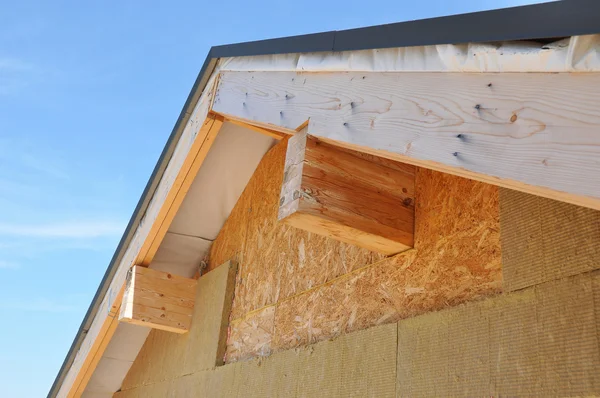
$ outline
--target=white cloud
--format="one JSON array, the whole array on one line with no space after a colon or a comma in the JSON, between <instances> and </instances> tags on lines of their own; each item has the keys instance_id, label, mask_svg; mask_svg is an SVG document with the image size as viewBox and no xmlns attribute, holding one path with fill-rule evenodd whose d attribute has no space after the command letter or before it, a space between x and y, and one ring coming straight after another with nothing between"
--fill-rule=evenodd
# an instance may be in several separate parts
<instances>
[{"instance_id":1,"label":"white cloud","mask_svg":"<svg viewBox=\"0 0 600 398\"><path fill-rule=\"evenodd\" d=\"M71 222L48 224L18 224L0 223L0 235L15 237L46 238L69 238L73 239L88 238L113 237L121 235L124 230L124 223L120 222L106 221L78 221Z\"/></svg>"}]
</instances>

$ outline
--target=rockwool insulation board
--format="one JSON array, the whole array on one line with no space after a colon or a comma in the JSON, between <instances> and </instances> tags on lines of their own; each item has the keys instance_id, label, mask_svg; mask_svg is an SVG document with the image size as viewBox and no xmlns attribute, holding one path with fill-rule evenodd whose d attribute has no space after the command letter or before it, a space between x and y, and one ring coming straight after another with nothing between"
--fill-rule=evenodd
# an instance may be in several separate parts
<instances>
[{"instance_id":1,"label":"rockwool insulation board","mask_svg":"<svg viewBox=\"0 0 600 398\"><path fill-rule=\"evenodd\" d=\"M451 396L596 396L600 394L600 354L598 344L598 333L600 326L600 272L594 271L546 283L514 292L403 320L398 323L371 328L298 349L287 350L264 358L238 362L210 369L186 372L183 368L167 377L152 371L152 367L165 360L164 355L177 355L172 346L154 341L143 347L143 367L133 366L132 372L148 372L152 377L135 377L146 382L125 387L115 398L178 396L244 397L277 396L293 397L352 396L402 397Z\"/></svg>"},{"instance_id":2,"label":"rockwool insulation board","mask_svg":"<svg viewBox=\"0 0 600 398\"><path fill-rule=\"evenodd\" d=\"M123 389L130 388L163 380L172 379L181 375L212 368L221 363L225 350L227 323L231 305L236 270L237 266L232 262L226 262L211 272L201 277L198 281L195 302L200 304L195 306L190 331L183 335L179 335L167 332L154 330L150 334L122 385Z\"/></svg>"},{"instance_id":3,"label":"rockwool insulation board","mask_svg":"<svg viewBox=\"0 0 600 398\"><path fill-rule=\"evenodd\" d=\"M572 275L594 270L600 268L600 211L595 210L540 197L504 188L500 188L500 211L504 290L511 291Z\"/></svg>"},{"instance_id":4,"label":"rockwool insulation board","mask_svg":"<svg viewBox=\"0 0 600 398\"><path fill-rule=\"evenodd\" d=\"M330 341L325 341L303 349L283 351L261 360L244 361L191 373L182 373L166 380L159 377L144 384L122 389L119 393L115 394L115 398L181 396L231 397L307 397L328 396L351 397L394 397L396 392L396 352L397 324L390 324L346 335ZM152 346L143 349L161 351L160 347Z\"/></svg>"},{"instance_id":5,"label":"rockwool insulation board","mask_svg":"<svg viewBox=\"0 0 600 398\"><path fill-rule=\"evenodd\" d=\"M596 396L600 394L600 355L598 343L600 321L597 308L600 274L596 271L562 279L482 301L401 321L398 325L398 396L424 397L429 396Z\"/></svg>"}]
</instances>

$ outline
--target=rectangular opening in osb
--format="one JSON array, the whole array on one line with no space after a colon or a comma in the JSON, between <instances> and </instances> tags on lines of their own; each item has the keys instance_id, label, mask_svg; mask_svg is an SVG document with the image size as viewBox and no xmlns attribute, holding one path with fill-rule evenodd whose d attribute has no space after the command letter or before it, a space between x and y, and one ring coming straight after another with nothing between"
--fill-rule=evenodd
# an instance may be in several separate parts
<instances>
[{"instance_id":1,"label":"rectangular opening in osb","mask_svg":"<svg viewBox=\"0 0 600 398\"><path fill-rule=\"evenodd\" d=\"M238 262L239 266L229 327L226 362L261 356L335 337L341 334L395 321L500 293L502 280L498 196L498 187L418 167L415 176L415 213L414 248L391 257L290 226L277 220L287 141L283 140L270 150L263 158L212 247L209 268L214 267L230 259Z\"/></svg>"}]
</instances>

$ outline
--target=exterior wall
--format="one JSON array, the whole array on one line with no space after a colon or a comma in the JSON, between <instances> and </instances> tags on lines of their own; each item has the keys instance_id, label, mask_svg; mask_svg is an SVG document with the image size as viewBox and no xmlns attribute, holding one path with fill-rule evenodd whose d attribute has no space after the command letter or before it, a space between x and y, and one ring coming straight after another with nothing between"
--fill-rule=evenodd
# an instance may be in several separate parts
<instances>
[{"instance_id":1,"label":"exterior wall","mask_svg":"<svg viewBox=\"0 0 600 398\"><path fill-rule=\"evenodd\" d=\"M276 203L283 162L281 144L266 155L214 245L209 272L199 279L197 309L190 333L181 336L153 330L116 398L142 397L381 396L600 396L600 260L597 247L600 240L600 212L552 201L422 169L417 173L415 249L387 259L366 251L275 224ZM228 336L222 335L227 291L235 289ZM240 263L236 279L224 284L227 275L219 265L230 258ZM220 366L219 349L227 339L228 364ZM238 360L271 353L268 357Z\"/></svg>"},{"instance_id":2,"label":"exterior wall","mask_svg":"<svg viewBox=\"0 0 600 398\"><path fill-rule=\"evenodd\" d=\"M291 227L277 221L277 216L287 142L283 141L265 155L212 247L209 267L215 267L232 258L240 265L231 318L227 354L228 362L301 346L372 326L396 322L401 319L499 293L501 289L501 261L498 194L498 187L417 167L415 194L415 249L387 258L380 254Z\"/></svg>"},{"instance_id":3,"label":"exterior wall","mask_svg":"<svg viewBox=\"0 0 600 398\"><path fill-rule=\"evenodd\" d=\"M163 331L152 332L116 398L213 397L337 397L522 396L600 396L600 358L598 342L600 327L600 273L593 271L544 283L506 294L352 333L306 347L278 352L269 357L193 370L186 368L187 358L195 356L205 359L204 350L212 351L218 340L205 338L215 326L215 317L208 316L192 326L195 337L178 335L170 340ZM188 351L179 350L181 343L199 337L207 344ZM200 279L198 289L218 293L213 287L215 280L208 274Z\"/></svg>"}]
</instances>

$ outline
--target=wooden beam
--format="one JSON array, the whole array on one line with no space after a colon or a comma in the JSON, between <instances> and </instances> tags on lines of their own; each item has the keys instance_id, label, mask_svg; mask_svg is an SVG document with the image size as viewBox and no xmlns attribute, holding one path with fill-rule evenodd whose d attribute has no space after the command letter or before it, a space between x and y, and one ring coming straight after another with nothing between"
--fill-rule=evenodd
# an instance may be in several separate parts
<instances>
[{"instance_id":1,"label":"wooden beam","mask_svg":"<svg viewBox=\"0 0 600 398\"><path fill-rule=\"evenodd\" d=\"M305 130L289 138L285 163L283 183L280 196L279 219L292 226L389 255L395 254L413 247L414 219L414 195L415 167L332 146L308 135Z\"/></svg>"},{"instance_id":2,"label":"wooden beam","mask_svg":"<svg viewBox=\"0 0 600 398\"><path fill-rule=\"evenodd\" d=\"M289 130L310 119L309 134L346 147L457 175L584 206L600 209L600 118L599 73L371 73L348 72L340 73L253 72L222 72L212 109L220 114L276 129Z\"/></svg>"},{"instance_id":3,"label":"wooden beam","mask_svg":"<svg viewBox=\"0 0 600 398\"><path fill-rule=\"evenodd\" d=\"M137 253L125 261L132 261L126 266L129 268L138 261L147 266L152 260L167 230L192 183L212 144L223 122L223 118L218 115L208 113L185 156L185 158L163 200L156 204L159 208L151 226L139 246L132 245ZM80 397L83 393L117 327L125 285L121 281L114 290L114 297L110 291L104 299L98 312L99 319L95 319L70 369L68 377L73 380L66 389L66 397Z\"/></svg>"},{"instance_id":4,"label":"wooden beam","mask_svg":"<svg viewBox=\"0 0 600 398\"><path fill-rule=\"evenodd\" d=\"M223 123L223 118L217 115L209 114L198 132L190 150L190 156L186 157L184 162L176 177L174 182L165 199L156 221L153 225L148 236L140 250L134 264L148 266L156 253L176 214L190 188L192 183L209 151Z\"/></svg>"},{"instance_id":5,"label":"wooden beam","mask_svg":"<svg viewBox=\"0 0 600 398\"><path fill-rule=\"evenodd\" d=\"M86 359L86 365L79 374L71 390L68 395L69 398L74 397L80 397L83 393L85 389L101 359L103 354L116 330L118 325L118 321L115 315L111 314L106 320L103 329L105 329L100 338L95 341L93 349L91 353Z\"/></svg>"},{"instance_id":6,"label":"wooden beam","mask_svg":"<svg viewBox=\"0 0 600 398\"><path fill-rule=\"evenodd\" d=\"M225 121L254 131L271 137L280 140L287 135L284 133L267 128L241 121L237 119L231 119L225 118Z\"/></svg>"},{"instance_id":7,"label":"wooden beam","mask_svg":"<svg viewBox=\"0 0 600 398\"><path fill-rule=\"evenodd\" d=\"M190 327L193 311L197 280L183 277L166 272L154 270L141 266L134 266L130 271L127 280L124 297L119 316L119 321L135 324L178 333L186 333Z\"/></svg>"}]
</instances>

